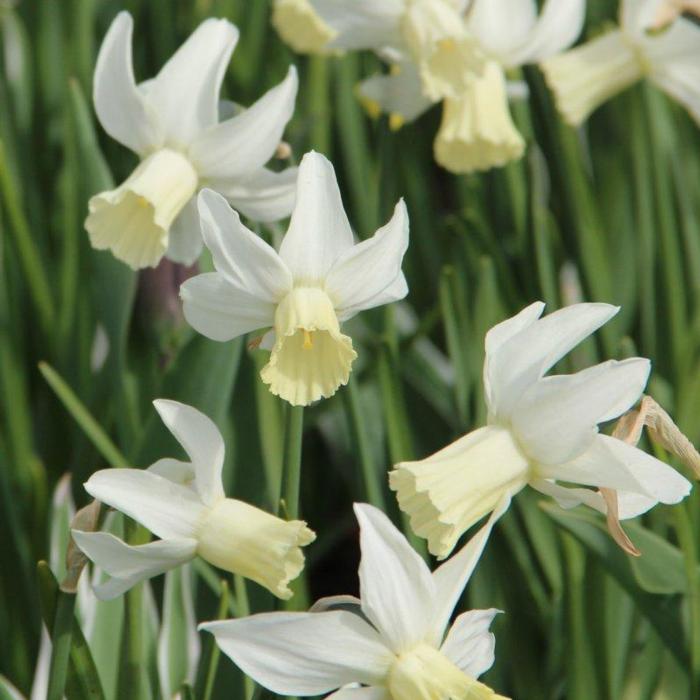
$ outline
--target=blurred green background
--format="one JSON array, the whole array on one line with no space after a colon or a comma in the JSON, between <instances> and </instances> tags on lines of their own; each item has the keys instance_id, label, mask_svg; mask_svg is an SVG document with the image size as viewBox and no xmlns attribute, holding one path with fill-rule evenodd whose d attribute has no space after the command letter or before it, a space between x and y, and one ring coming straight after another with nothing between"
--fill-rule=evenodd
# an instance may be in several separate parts
<instances>
[{"instance_id":1,"label":"blurred green background","mask_svg":"<svg viewBox=\"0 0 700 700\"><path fill-rule=\"evenodd\" d=\"M139 467L178 451L149 404L156 397L176 398L206 411L222 429L227 441L226 492L274 510L280 490L285 408L256 377L266 355L238 341L221 345L193 333L180 317L176 286L184 273L168 263L138 276L112 256L91 250L83 225L89 196L128 176L137 159L105 135L96 123L89 98L96 50L115 13L125 8L135 16L134 58L138 80L150 77L203 18L227 17L242 30L221 95L246 105L282 79L291 61L299 67L301 83L296 112L286 134L296 161L311 147L326 154L336 166L348 214L360 238L387 220L399 195L406 198L411 220L411 245L404 265L411 289L406 302L357 317L348 325L360 352L350 386L305 412L301 511L320 537L308 551L307 597L356 592L357 534L350 503L371 498L401 523L393 495L385 487L387 467L401 459L425 456L485 420L481 378L484 333L489 327L538 298L551 309L583 299L622 304L620 316L562 363L567 372L609 358L640 354L654 360L650 391L694 442L700 441L700 138L688 115L652 88L641 84L600 108L580 134L560 123L538 69L525 71L531 99L513 104L516 121L529 143L523 160L487 174L458 177L439 169L431 159L439 107L395 133L365 116L353 92L358 80L381 68L373 56L299 57L285 47L270 26L270 0L132 0L26 0L0 3L0 649L0 673L28 698L38 658L42 613L50 619L57 599L45 567L37 577L36 561L49 559L60 579L69 492L52 495L62 474L70 473L78 507L88 502L80 485L94 470L122 461ZM700 508L697 493L675 509L661 506L626 529L645 556L634 561L615 548L601 519L580 509L566 513L524 491L498 527L465 595L465 606L505 609L495 624L498 660L484 680L501 693L520 699L697 699L700 676ZM172 622L171 672L177 685L185 678L186 622L175 583L164 596L162 578L145 595L130 597L123 626L121 601L104 608L86 631L106 698L162 698L156 637L164 619ZM193 578L198 622L217 615L220 572L200 566ZM230 611L270 610L272 597L239 580L231 581ZM243 698L253 691L225 659L219 665L211 698ZM90 698L88 654L72 650L67 697ZM586 34L593 35L615 17L616 2L590 2ZM204 654L195 691L202 691L210 664L210 640L202 640ZM0 699L17 698L2 680ZM284 227L258 232L274 240Z\"/></svg>"}]
</instances>

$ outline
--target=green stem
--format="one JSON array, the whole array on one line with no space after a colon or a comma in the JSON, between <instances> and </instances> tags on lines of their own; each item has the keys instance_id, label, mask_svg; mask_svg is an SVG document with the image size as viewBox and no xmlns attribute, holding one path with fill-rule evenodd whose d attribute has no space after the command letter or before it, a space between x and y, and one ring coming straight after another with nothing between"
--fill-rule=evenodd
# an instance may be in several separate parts
<instances>
[{"instance_id":1,"label":"green stem","mask_svg":"<svg viewBox=\"0 0 700 700\"><path fill-rule=\"evenodd\" d=\"M35 305L37 309L41 328L44 333L49 333L55 314L52 294L48 282L47 274L42 262L39 250L32 235L29 225L20 205L18 192L9 169L5 153L4 145L0 140L0 192L4 200L19 255L20 262Z\"/></svg>"},{"instance_id":2,"label":"green stem","mask_svg":"<svg viewBox=\"0 0 700 700\"><path fill-rule=\"evenodd\" d=\"M202 700L210 700L214 688L220 655L219 647L216 643L213 635L209 634L206 639L204 651L200 665L200 670L195 687L195 697ZM218 620L226 618L229 611L229 584L224 580L220 580L220 596L219 605L216 618Z\"/></svg>"},{"instance_id":3,"label":"green stem","mask_svg":"<svg viewBox=\"0 0 700 700\"><path fill-rule=\"evenodd\" d=\"M365 495L369 503L383 510L385 509L385 501L382 484L372 456L367 426L361 405L358 387L355 379L351 378L346 388L342 393L345 403L352 441L358 452L365 490Z\"/></svg>"},{"instance_id":4,"label":"green stem","mask_svg":"<svg viewBox=\"0 0 700 700\"><path fill-rule=\"evenodd\" d=\"M244 578L239 575L234 575L234 587L239 608L239 616L244 617L250 615L250 608L247 591L246 582ZM244 684L244 691L246 700L251 700L255 692L255 683L248 675L244 674L243 678ZM208 700L207 696L204 700Z\"/></svg>"},{"instance_id":5,"label":"green stem","mask_svg":"<svg viewBox=\"0 0 700 700\"><path fill-rule=\"evenodd\" d=\"M303 406L289 406L286 410L286 425L284 439L284 459L283 492L286 514L288 519L296 519L299 514L299 501L303 422Z\"/></svg>"},{"instance_id":6,"label":"green stem","mask_svg":"<svg viewBox=\"0 0 700 700\"><path fill-rule=\"evenodd\" d=\"M684 560L688 585L688 599L690 611L690 697L700 697L700 576L698 572L698 556L693 527L685 504L681 503L673 508L675 527L680 546L684 554Z\"/></svg>"},{"instance_id":7,"label":"green stem","mask_svg":"<svg viewBox=\"0 0 700 700\"><path fill-rule=\"evenodd\" d=\"M129 465L127 459L119 450L73 391L54 369L44 361L38 364L40 371L61 402L96 448L113 467L121 467Z\"/></svg>"},{"instance_id":8,"label":"green stem","mask_svg":"<svg viewBox=\"0 0 700 700\"><path fill-rule=\"evenodd\" d=\"M76 595L59 591L52 634L52 648L47 695L47 700L63 700L68 672L68 666L72 641L73 617Z\"/></svg>"}]
</instances>

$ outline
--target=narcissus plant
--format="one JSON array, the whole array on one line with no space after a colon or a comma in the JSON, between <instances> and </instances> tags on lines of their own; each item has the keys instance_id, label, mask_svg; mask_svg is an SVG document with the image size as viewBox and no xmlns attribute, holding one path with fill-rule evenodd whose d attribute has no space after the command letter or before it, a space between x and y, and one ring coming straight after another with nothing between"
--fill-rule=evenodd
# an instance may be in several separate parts
<instances>
[{"instance_id":1,"label":"narcissus plant","mask_svg":"<svg viewBox=\"0 0 700 700\"><path fill-rule=\"evenodd\" d=\"M244 214L258 221L273 221L288 216L293 206L296 168L275 172L264 167L274 154L293 111L298 82L295 68L291 67L285 80L247 109L236 108L233 117L220 121L219 93L227 65L239 35L237 28L226 20L209 19L203 22L151 80L137 84L134 78L131 53L132 17L123 11L114 20L101 47L94 74L94 103L98 118L108 134L138 155L141 161L131 175L115 189L92 196L85 225L93 248L111 250L115 256L135 269L156 265L164 255L174 261L189 265L197 259L202 247L196 208L196 194L203 185L220 192Z\"/></svg>"},{"instance_id":2,"label":"narcissus plant","mask_svg":"<svg viewBox=\"0 0 700 700\"><path fill-rule=\"evenodd\" d=\"M612 490L619 520L635 517L659 503L679 503L690 492L691 484L674 469L625 441L600 433L598 425L623 415L641 398L650 370L649 360L641 358L608 361L570 375L544 376L563 356L616 314L620 308L600 303L575 304L540 318L545 305L537 301L515 316L495 326L486 334L484 376L485 394L488 407L488 424L471 432L424 460L398 464L390 475L390 487L396 491L400 508L409 515L413 530L428 541L430 551L441 558L449 555L461 534L495 508L505 494L513 495L528 485L569 507L582 503L607 513L608 502L596 489Z\"/></svg>"}]
</instances>

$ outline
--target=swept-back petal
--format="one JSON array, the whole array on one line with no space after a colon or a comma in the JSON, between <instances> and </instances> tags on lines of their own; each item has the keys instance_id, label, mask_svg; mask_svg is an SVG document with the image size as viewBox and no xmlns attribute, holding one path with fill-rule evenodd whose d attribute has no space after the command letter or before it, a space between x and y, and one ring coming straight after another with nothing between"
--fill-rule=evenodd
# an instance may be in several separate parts
<instances>
[{"instance_id":1,"label":"swept-back petal","mask_svg":"<svg viewBox=\"0 0 700 700\"><path fill-rule=\"evenodd\" d=\"M148 100L158 114L163 126L168 143L174 146L185 147L204 129L218 123L218 112L219 90L232 52L238 40L239 30L227 20L210 18L202 22L166 63L149 86Z\"/></svg>"},{"instance_id":2,"label":"swept-back petal","mask_svg":"<svg viewBox=\"0 0 700 700\"><path fill-rule=\"evenodd\" d=\"M219 193L206 189L199 194L199 210L204 241L211 252L216 270L236 288L264 302L275 304L292 288L292 277L290 271L273 248L243 225L237 212L233 211L224 198Z\"/></svg>"},{"instance_id":3,"label":"swept-back petal","mask_svg":"<svg viewBox=\"0 0 700 700\"><path fill-rule=\"evenodd\" d=\"M148 467L148 471L154 473L178 484L187 485L194 484L195 474L193 465L189 462L185 462L171 458L161 458Z\"/></svg>"},{"instance_id":4,"label":"swept-back petal","mask_svg":"<svg viewBox=\"0 0 700 700\"><path fill-rule=\"evenodd\" d=\"M248 293L240 290L223 275L218 273L203 273L187 280L180 286L180 295L183 301L183 312L186 320L196 331L211 339L223 342L256 330L272 326L274 318L275 305L271 302L262 301Z\"/></svg>"},{"instance_id":5,"label":"swept-back petal","mask_svg":"<svg viewBox=\"0 0 700 700\"><path fill-rule=\"evenodd\" d=\"M484 369L490 415L507 418L527 387L540 378L558 361L585 338L609 320L619 311L619 307L601 303L581 303L565 307L533 322L529 316L522 317L529 321L523 328L498 345L487 355Z\"/></svg>"},{"instance_id":6,"label":"swept-back petal","mask_svg":"<svg viewBox=\"0 0 700 700\"><path fill-rule=\"evenodd\" d=\"M650 67L650 77L659 87L685 107L696 122L700 125L700 66L697 59L700 52L700 30L695 23L680 17L665 32L644 41L645 50Z\"/></svg>"},{"instance_id":7,"label":"swept-back petal","mask_svg":"<svg viewBox=\"0 0 700 700\"><path fill-rule=\"evenodd\" d=\"M320 613L264 613L236 620L205 623L199 628L213 633L219 646L243 671L257 682L273 692L286 695L314 695L328 692L346 684L356 682L371 685L381 683L393 658L375 630L358 616L342 611Z\"/></svg>"},{"instance_id":8,"label":"swept-back petal","mask_svg":"<svg viewBox=\"0 0 700 700\"><path fill-rule=\"evenodd\" d=\"M280 142L285 126L293 114L298 85L296 67L290 66L287 76L280 84L271 89L251 106L233 117L201 133L192 144L189 152L203 178L227 178L242 177L260 168L272 157Z\"/></svg>"},{"instance_id":9,"label":"swept-back petal","mask_svg":"<svg viewBox=\"0 0 700 700\"><path fill-rule=\"evenodd\" d=\"M190 488L180 485L149 471L134 469L106 469L95 472L84 485L88 493L100 501L128 515L163 539L188 539L194 536L206 512L206 508L202 504L198 495Z\"/></svg>"},{"instance_id":10,"label":"swept-back petal","mask_svg":"<svg viewBox=\"0 0 700 700\"><path fill-rule=\"evenodd\" d=\"M102 584L95 587L95 594L102 600L108 600L118 596L139 582L186 563L195 556L197 544L196 540L190 538L161 540L138 546L130 546L110 533L102 532L85 532L73 530L72 536L76 544L87 557L113 578Z\"/></svg>"},{"instance_id":11,"label":"swept-back petal","mask_svg":"<svg viewBox=\"0 0 700 700\"><path fill-rule=\"evenodd\" d=\"M224 195L234 209L251 219L262 222L272 222L288 217L293 210L296 197L297 167L290 167L278 173L263 167L241 178L236 178L232 180L222 179L214 179L210 181L211 188Z\"/></svg>"},{"instance_id":12,"label":"swept-back petal","mask_svg":"<svg viewBox=\"0 0 700 700\"><path fill-rule=\"evenodd\" d=\"M396 205L392 219L370 238L357 244L340 255L331 268L326 279L326 290L330 296L338 313L345 316L345 312L349 307L359 311L372 307L378 296L400 276L403 257L408 247L409 233L409 223L408 214L403 198Z\"/></svg>"},{"instance_id":13,"label":"swept-back petal","mask_svg":"<svg viewBox=\"0 0 700 700\"><path fill-rule=\"evenodd\" d=\"M376 508L367 504L355 504L354 508L360 527L361 560L359 571L362 610L379 631L395 653L401 653L422 641L429 628L435 593L435 585L426 564L410 545L404 536L396 529L387 516Z\"/></svg>"},{"instance_id":14,"label":"swept-back petal","mask_svg":"<svg viewBox=\"0 0 700 700\"><path fill-rule=\"evenodd\" d=\"M545 495L550 496L556 501L559 506L565 509L570 509L582 504L586 505L602 513L606 513L607 507L603 498L598 490L587 488L578 488L561 486L553 481L542 479L533 479L529 485L536 490Z\"/></svg>"},{"instance_id":15,"label":"swept-back petal","mask_svg":"<svg viewBox=\"0 0 700 700\"><path fill-rule=\"evenodd\" d=\"M537 468L537 476L590 486L602 487L634 493L653 498L658 502L672 504L680 501L687 496L692 485L674 469L639 449L617 439L604 435L598 435L585 453L573 460L559 465L542 465ZM619 517L624 518L624 507Z\"/></svg>"},{"instance_id":16,"label":"swept-back petal","mask_svg":"<svg viewBox=\"0 0 700 700\"><path fill-rule=\"evenodd\" d=\"M581 32L585 18L586 0L547 0L535 25L524 40L507 52L504 57L505 62L508 66L513 67L527 64L536 63L564 50L574 43Z\"/></svg>"},{"instance_id":17,"label":"swept-back petal","mask_svg":"<svg viewBox=\"0 0 700 700\"><path fill-rule=\"evenodd\" d=\"M618 417L632 407L640 398L647 382L650 370L650 361L642 358L631 358L620 362L612 360L570 375L557 375L543 378L527 389L513 411L511 424L523 449L531 459L541 463L551 464L569 461L586 450L598 431L597 424Z\"/></svg>"},{"instance_id":18,"label":"swept-back petal","mask_svg":"<svg viewBox=\"0 0 700 700\"><path fill-rule=\"evenodd\" d=\"M489 630L492 621L500 611L496 609L472 610L458 616L451 628L440 651L447 656L457 667L469 676L476 679L491 668L495 660L495 637Z\"/></svg>"},{"instance_id":19,"label":"swept-back petal","mask_svg":"<svg viewBox=\"0 0 700 700\"><path fill-rule=\"evenodd\" d=\"M132 40L133 20L128 12L122 11L114 19L103 41L96 63L93 85L93 98L96 112L99 120L106 132L113 138L140 155L161 146L163 142L163 133L156 116L137 87L134 78L132 60Z\"/></svg>"},{"instance_id":20,"label":"swept-back petal","mask_svg":"<svg viewBox=\"0 0 700 700\"><path fill-rule=\"evenodd\" d=\"M485 525L466 543L460 551L436 569L432 575L436 590L435 602L431 622L430 642L437 646L441 643L452 613L482 554L494 525L509 507L511 499L507 493L495 508Z\"/></svg>"},{"instance_id":21,"label":"swept-back petal","mask_svg":"<svg viewBox=\"0 0 700 700\"><path fill-rule=\"evenodd\" d=\"M345 688L338 691L327 697L326 700L391 700L386 688L374 686L376 687L365 687Z\"/></svg>"},{"instance_id":22,"label":"swept-back petal","mask_svg":"<svg viewBox=\"0 0 700 700\"><path fill-rule=\"evenodd\" d=\"M537 14L537 6L535 0L473 0L468 10L466 22L469 29L484 48L494 56L500 59L506 56L525 41L535 25Z\"/></svg>"},{"instance_id":23,"label":"swept-back petal","mask_svg":"<svg viewBox=\"0 0 700 700\"><path fill-rule=\"evenodd\" d=\"M402 63L392 65L390 74L377 74L360 82L357 86L357 92L360 100L370 117L375 118L381 113L389 114L389 125L392 130L396 130L405 124L416 119L432 106L433 102L423 95L421 79L416 65L412 62L407 61Z\"/></svg>"},{"instance_id":24,"label":"swept-back petal","mask_svg":"<svg viewBox=\"0 0 700 700\"><path fill-rule=\"evenodd\" d=\"M196 409L180 402L157 398L153 403L163 422L187 453L194 467L196 489L205 505L212 506L224 496L221 474L225 455L225 447L220 431L213 421Z\"/></svg>"},{"instance_id":25,"label":"swept-back petal","mask_svg":"<svg viewBox=\"0 0 700 700\"><path fill-rule=\"evenodd\" d=\"M312 6L327 25L335 31L336 35L328 44L329 48L353 50L376 49L399 46L401 42L399 31L399 23L404 10L404 0L355 0L350 3L345 0L311 0Z\"/></svg>"},{"instance_id":26,"label":"swept-back petal","mask_svg":"<svg viewBox=\"0 0 700 700\"><path fill-rule=\"evenodd\" d=\"M297 196L288 231L281 244L279 254L291 271L296 281L310 283L322 281L339 255L353 245L353 234L344 209L333 166L323 155L312 151L304 156L299 167L297 186Z\"/></svg>"},{"instance_id":27,"label":"swept-back petal","mask_svg":"<svg viewBox=\"0 0 700 700\"><path fill-rule=\"evenodd\" d=\"M200 227L196 196L192 197L182 210L170 227L166 257L171 260L186 266L190 266L198 259L203 247L203 240Z\"/></svg>"}]
</instances>

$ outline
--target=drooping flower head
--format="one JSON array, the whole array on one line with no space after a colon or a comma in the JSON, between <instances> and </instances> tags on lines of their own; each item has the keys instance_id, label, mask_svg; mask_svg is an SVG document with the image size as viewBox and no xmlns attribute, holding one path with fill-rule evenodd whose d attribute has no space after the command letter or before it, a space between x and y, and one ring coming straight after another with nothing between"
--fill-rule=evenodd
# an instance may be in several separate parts
<instances>
[{"instance_id":1,"label":"drooping flower head","mask_svg":"<svg viewBox=\"0 0 700 700\"><path fill-rule=\"evenodd\" d=\"M343 207L332 164L319 153L307 153L300 164L296 202L287 233L277 251L244 226L222 197L205 189L198 198L204 241L212 253L216 272L203 274L186 281L181 288L185 318L197 331L214 340L225 341L249 332L274 327L262 344L272 348L270 359L260 375L273 393L296 405L305 405L334 393L339 386L347 383L356 354L351 338L341 332L340 324L361 311L404 298L408 289L400 266L408 244L408 215L402 199L397 204L392 219L369 239L356 244Z\"/></svg>"},{"instance_id":2,"label":"drooping flower head","mask_svg":"<svg viewBox=\"0 0 700 700\"><path fill-rule=\"evenodd\" d=\"M153 78L137 85L134 78L131 53L132 17L123 11L114 20L101 46L94 75L94 103L98 118L107 133L139 156L140 164L120 187L92 196L85 225L94 248L109 250L133 268L155 266L164 255L176 262L192 265L203 247L197 221L196 194L203 184L221 193L244 214L262 222L287 217L293 205L296 168L277 173L262 167L273 155L292 112L297 90L297 74L292 66L285 80L250 107L221 122L219 118L219 90L232 52L238 40L238 29L226 20L205 20Z\"/></svg>"},{"instance_id":3,"label":"drooping flower head","mask_svg":"<svg viewBox=\"0 0 700 700\"><path fill-rule=\"evenodd\" d=\"M545 60L540 64L548 84L554 92L558 109L569 124L579 126L601 104L645 77L685 107L696 122L700 123L700 26L681 16L667 16L668 25L656 30L664 3L660 0L621 0L619 28L609 31L577 48Z\"/></svg>"},{"instance_id":4,"label":"drooping flower head","mask_svg":"<svg viewBox=\"0 0 700 700\"><path fill-rule=\"evenodd\" d=\"M173 401L161 399L153 402L163 421L188 454L190 463L168 458L159 460L146 470L132 469L108 469L95 472L85 484L85 488L93 497L133 518L161 539L144 545L130 546L110 533L73 531L72 535L79 548L112 578L95 589L101 599L114 598L143 580L160 574L199 556L217 567L253 580L281 598L288 599L292 594L288 585L303 569L304 557L300 548L312 542L316 537L303 521L284 521L244 502L225 497L221 476L224 459L224 443L218 428L209 418L192 407Z\"/></svg>"},{"instance_id":5,"label":"drooping flower head","mask_svg":"<svg viewBox=\"0 0 700 700\"><path fill-rule=\"evenodd\" d=\"M507 505L507 497L500 505L497 513L458 554L431 574L425 563L380 510L365 504L354 505L360 528L361 561L359 571L361 599L345 596L321 600L308 613L264 613L236 620L205 623L199 627L213 633L219 646L247 675L273 692L285 695L305 696L322 694L350 684L360 684L364 687L346 687L327 697L340 700L506 700L476 679L494 664L495 638L488 630L498 610L475 610L458 615L448 632L450 617L481 554L495 519Z\"/></svg>"},{"instance_id":6,"label":"drooping flower head","mask_svg":"<svg viewBox=\"0 0 700 700\"><path fill-rule=\"evenodd\" d=\"M489 415L487 426L473 431L423 461L400 463L390 475L390 487L396 491L400 507L409 514L414 532L428 539L429 549L436 556L447 557L462 533L495 508L505 494L515 494L527 485L555 498L564 508L584 503L606 514L608 507L605 499L597 490L569 487L558 482L614 491L617 495L618 518L627 519L643 513L657 503L677 503L690 492L690 483L671 467L631 445L600 433L598 425L624 414L640 399L650 371L650 361L640 358L606 362L570 375L545 376L549 369L581 341L613 317L619 308L605 304L575 304L540 318L545 305L538 301L490 330L487 335L484 383Z\"/></svg>"}]
</instances>

